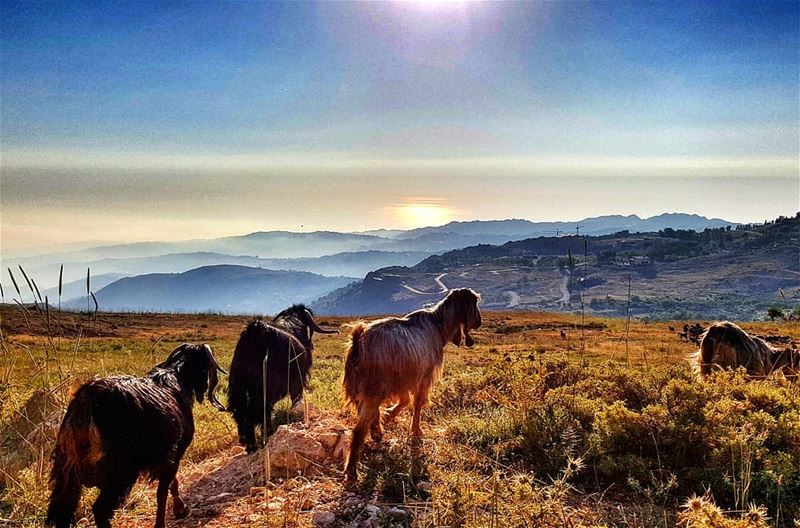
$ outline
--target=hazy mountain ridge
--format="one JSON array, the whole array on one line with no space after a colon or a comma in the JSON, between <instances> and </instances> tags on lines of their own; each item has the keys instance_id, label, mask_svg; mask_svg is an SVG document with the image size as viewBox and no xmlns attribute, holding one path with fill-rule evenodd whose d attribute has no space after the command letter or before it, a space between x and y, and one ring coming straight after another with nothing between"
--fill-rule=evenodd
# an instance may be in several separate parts
<instances>
[{"instance_id":1,"label":"hazy mountain ridge","mask_svg":"<svg viewBox=\"0 0 800 528\"><path fill-rule=\"evenodd\" d=\"M161 286L154 274L180 274L200 268L228 265L267 270L303 271L336 278L339 282L332 288L315 290L317 297L326 295L336 288L369 274L376 280L373 272L415 265L414 272L430 272L470 262L485 266L487 258L507 258L534 253L541 255L562 255L568 250L579 252L569 236L551 236L556 233L568 233L578 225L582 234L602 233L593 244L601 244L602 237L618 231L636 232L650 226L680 229L700 229L710 226L725 227L735 225L727 221L680 213L666 214L644 219L634 215L615 215L584 219L578 222L533 222L522 219L460 222L405 231L381 230L365 233L265 231L215 239L174 242L149 242L98 247L77 251L4 261L4 266L22 265L43 289L57 285L59 269L64 262L64 283L70 283L62 295L62 301L75 297L85 300L85 276L87 268L91 268L93 277L92 290L98 292L113 284L112 279L121 276L151 278L139 280L144 289ZM176 299L152 299L153 305L113 298L104 309L221 310L221 306L206 298L205 305L196 303L184 306ZM382 300L376 305L375 295L370 294L365 310L390 309L400 305ZM243 304L231 299L224 310L233 311L259 306L248 301ZM305 298L306 293L298 284L297 292L306 301L314 301L316 297ZM288 285L278 292L286 298L292 297ZM284 254L309 255L289 258L265 257ZM393 282L393 277L384 277L387 285ZM103 295L123 287L118 284ZM92 260L79 259L106 255ZM183 252L168 252L176 249L188 250ZM341 277L352 277L343 283ZM332 309L338 310L334 301Z\"/></svg>"},{"instance_id":2,"label":"hazy mountain ridge","mask_svg":"<svg viewBox=\"0 0 800 528\"><path fill-rule=\"evenodd\" d=\"M345 277L326 277L308 272L292 271L280 271L234 265L205 266L178 274L150 274L120 279L100 289L96 294L100 308L105 311L192 312L211 312L253 314L274 313L294 303L301 302L309 303L320 296L349 283L352 279ZM77 300L70 303L70 307L79 309L84 307L83 301Z\"/></svg>"},{"instance_id":3,"label":"hazy mountain ridge","mask_svg":"<svg viewBox=\"0 0 800 528\"><path fill-rule=\"evenodd\" d=\"M108 258L85 262L64 262L64 281L82 281L88 267L93 275L107 275L130 276L157 273L178 273L204 266L229 264L278 270L295 271L306 271L328 276L346 276L354 278L363 278L369 271L390 265L414 265L431 254L426 252L393 252L371 250L362 252L347 252L311 258L275 259L265 259L243 255L229 255L212 252L178 253L146 257L124 258ZM57 282L61 263L50 263L42 266L26 266L25 270L39 282L48 286ZM85 295L85 287L79 294Z\"/></svg>"},{"instance_id":4,"label":"hazy mountain ridge","mask_svg":"<svg viewBox=\"0 0 800 528\"><path fill-rule=\"evenodd\" d=\"M372 250L401 251L419 250L420 245L409 242L427 235L438 235L429 239L435 246L443 235L470 237L504 237L508 240L555 234L556 228L565 234L574 231L576 225L580 225L585 233L610 234L621 229L651 231L666 228L703 230L708 227L725 227L736 223L684 213L666 213L645 219L632 215L628 216L612 215L585 219L574 222L534 222L519 219L458 222L452 222L442 226L406 230L378 230L362 233L349 233L330 231L298 232L282 231L260 231L237 236L169 242L143 242L99 246L83 250L40 254L22 259L9 259L24 266L49 262L82 262L107 258L138 258L168 254L206 252L253 256L259 258L313 258L337 253ZM436 247L425 250L435 251Z\"/></svg>"}]
</instances>

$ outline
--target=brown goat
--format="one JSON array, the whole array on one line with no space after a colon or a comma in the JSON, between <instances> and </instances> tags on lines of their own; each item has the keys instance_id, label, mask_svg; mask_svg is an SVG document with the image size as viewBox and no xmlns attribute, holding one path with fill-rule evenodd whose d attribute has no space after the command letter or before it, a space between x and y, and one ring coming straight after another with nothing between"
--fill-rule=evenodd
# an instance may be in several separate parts
<instances>
[{"instance_id":1,"label":"brown goat","mask_svg":"<svg viewBox=\"0 0 800 528\"><path fill-rule=\"evenodd\" d=\"M359 454L368 429L374 441L379 441L383 433L380 412L381 404L391 401L398 402L387 410L386 418L393 418L414 399L412 434L421 437L420 420L421 409L428 403L429 391L441 373L444 346L449 341L458 346L462 344L462 334L469 348L475 343L468 332L481 326L481 318L478 306L480 295L467 287L450 291L444 299L432 307L415 311L403 317L391 317L374 321L370 323L358 322L352 325L350 344L345 361L344 390L347 404L358 411L358 423L354 429L350 452L345 469L348 480L356 479Z\"/></svg>"},{"instance_id":2,"label":"brown goat","mask_svg":"<svg viewBox=\"0 0 800 528\"><path fill-rule=\"evenodd\" d=\"M765 377L775 371L781 371L791 378L796 378L800 372L800 353L790 348L782 349L775 348L761 338L749 335L737 325L724 321L711 325L703 335L699 350L691 356L695 371L704 381L714 370L745 368L749 376Z\"/></svg>"}]
</instances>

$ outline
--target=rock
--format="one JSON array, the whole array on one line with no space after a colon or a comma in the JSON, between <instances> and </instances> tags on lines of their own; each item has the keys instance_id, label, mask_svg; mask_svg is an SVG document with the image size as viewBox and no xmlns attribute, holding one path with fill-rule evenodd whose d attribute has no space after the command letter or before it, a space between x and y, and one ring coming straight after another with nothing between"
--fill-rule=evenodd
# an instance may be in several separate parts
<instances>
[{"instance_id":1,"label":"rock","mask_svg":"<svg viewBox=\"0 0 800 528\"><path fill-rule=\"evenodd\" d=\"M282 478L290 478L301 474L307 476L324 472L325 467L332 468L336 466L335 462L342 461L349 450L351 433L345 428L341 428L335 423L324 421L308 425L299 423L280 426L270 438L267 445L270 456L270 472L273 477Z\"/></svg>"},{"instance_id":2,"label":"rock","mask_svg":"<svg viewBox=\"0 0 800 528\"><path fill-rule=\"evenodd\" d=\"M352 434L350 431L344 431L339 437L339 439L333 451L332 455L335 460L344 460L346 455L349 451Z\"/></svg>"},{"instance_id":3,"label":"rock","mask_svg":"<svg viewBox=\"0 0 800 528\"><path fill-rule=\"evenodd\" d=\"M226 492L222 492L222 493L209 497L208 496L207 502L219 502L229 497L233 497L233 493Z\"/></svg>"},{"instance_id":4,"label":"rock","mask_svg":"<svg viewBox=\"0 0 800 528\"><path fill-rule=\"evenodd\" d=\"M312 467L314 463L324 463L327 458L327 453L321 443L306 430L290 428L289 426L281 425L269 440L268 444L270 456L270 470L272 475L280 477L302 473Z\"/></svg>"},{"instance_id":5,"label":"rock","mask_svg":"<svg viewBox=\"0 0 800 528\"><path fill-rule=\"evenodd\" d=\"M408 516L408 512L397 507L393 507L386 511L387 515L395 519L404 519Z\"/></svg>"},{"instance_id":6,"label":"rock","mask_svg":"<svg viewBox=\"0 0 800 528\"><path fill-rule=\"evenodd\" d=\"M381 510L381 508L376 505L372 504L368 504L370 505L365 506L364 510L371 518L375 518L376 517L380 514Z\"/></svg>"},{"instance_id":7,"label":"rock","mask_svg":"<svg viewBox=\"0 0 800 528\"><path fill-rule=\"evenodd\" d=\"M328 526L332 524L336 521L336 516L331 512L321 511L316 513L312 517L312 522L317 526Z\"/></svg>"},{"instance_id":8,"label":"rock","mask_svg":"<svg viewBox=\"0 0 800 528\"><path fill-rule=\"evenodd\" d=\"M318 439L326 449L326 450L330 451L334 449L339 441L340 435L335 432L330 432L321 434L317 437Z\"/></svg>"}]
</instances>

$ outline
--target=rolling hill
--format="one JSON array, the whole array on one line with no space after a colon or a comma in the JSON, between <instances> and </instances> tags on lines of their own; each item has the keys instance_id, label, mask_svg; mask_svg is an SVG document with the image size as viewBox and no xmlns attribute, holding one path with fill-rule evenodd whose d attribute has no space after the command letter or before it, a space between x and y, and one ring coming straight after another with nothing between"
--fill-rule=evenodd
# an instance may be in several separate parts
<instances>
[{"instance_id":1,"label":"rolling hill","mask_svg":"<svg viewBox=\"0 0 800 528\"><path fill-rule=\"evenodd\" d=\"M268 259L242 255L230 255L212 252L179 253L144 257L116 258L107 258L84 262L64 262L64 281L76 281L84 285L78 291L77 295L85 295L85 279L87 267L91 269L93 288L97 290L94 277L102 275L132 276L155 273L178 273L199 267L225 264L255 267L277 270L306 271L328 276L342 276L361 278L371 270L392 265L414 265L431 254L426 252L397 252L372 250L372 251L338 253L320 257L280 259ZM48 263L43 265L30 265L25 268L30 275L36 278L37 283L52 284L58 279L60 263ZM72 298L64 293L64 299Z\"/></svg>"},{"instance_id":2,"label":"rolling hill","mask_svg":"<svg viewBox=\"0 0 800 528\"><path fill-rule=\"evenodd\" d=\"M720 228L698 233L693 231L668 229L656 233L607 235L596 237L540 237L498 245L480 245L433 256L412 267L395 266L373 271L362 281L351 284L318 300L314 305L319 312L333 314L374 314L406 312L438 300L448 288L471 287L481 292L487 309L518 309L574 312L580 310L582 297L586 312L623 317L628 309L628 280L631 285L630 309L634 315L663 318L687 317L752 319L762 317L768 305L779 304L794 308L800 301L800 216L764 225L730 230ZM778 296L781 289L786 300Z\"/></svg>"},{"instance_id":3,"label":"rolling hill","mask_svg":"<svg viewBox=\"0 0 800 528\"><path fill-rule=\"evenodd\" d=\"M327 277L307 272L270 270L243 266L221 265L202 267L178 274L151 274L119 279L96 292L100 308L105 311L182 312L208 312L250 314L274 313L294 303L302 302L307 303L353 280L343 277ZM71 308L85 308L85 299L73 301Z\"/></svg>"}]
</instances>

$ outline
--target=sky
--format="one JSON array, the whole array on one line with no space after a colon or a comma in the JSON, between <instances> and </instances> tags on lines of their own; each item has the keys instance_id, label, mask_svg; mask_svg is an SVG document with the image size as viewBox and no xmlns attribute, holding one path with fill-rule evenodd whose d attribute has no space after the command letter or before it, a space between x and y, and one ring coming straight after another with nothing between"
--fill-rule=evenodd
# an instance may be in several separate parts
<instances>
[{"instance_id":1,"label":"sky","mask_svg":"<svg viewBox=\"0 0 800 528\"><path fill-rule=\"evenodd\" d=\"M470 219L572 220L605 214L653 214L681 211L745 222L759 222L800 211L800 5L796 2L444 2L101 2L0 2L0 250L68 243L206 238L273 229L358 231L379 228L405 228Z\"/></svg>"}]
</instances>

